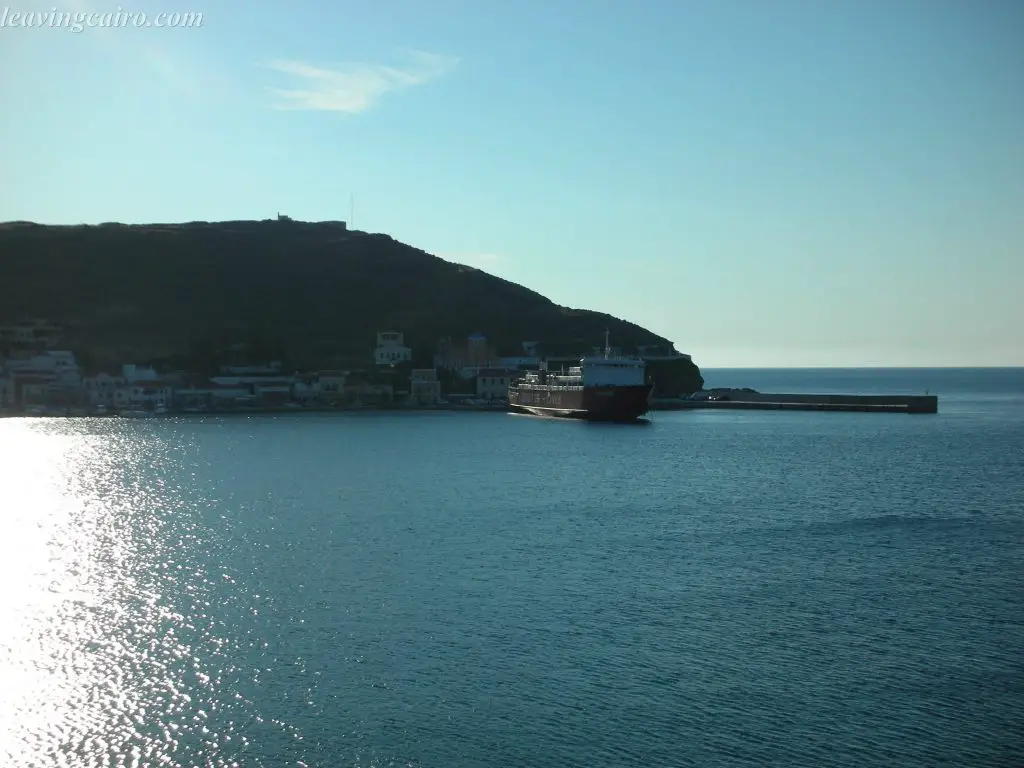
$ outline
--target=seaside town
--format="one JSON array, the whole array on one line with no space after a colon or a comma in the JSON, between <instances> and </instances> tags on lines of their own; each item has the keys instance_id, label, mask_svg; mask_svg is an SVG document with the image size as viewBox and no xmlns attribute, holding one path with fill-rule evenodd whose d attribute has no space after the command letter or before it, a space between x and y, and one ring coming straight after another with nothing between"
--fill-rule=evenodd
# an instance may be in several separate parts
<instances>
[{"instance_id":1,"label":"seaside town","mask_svg":"<svg viewBox=\"0 0 1024 768\"><path fill-rule=\"evenodd\" d=\"M541 358L538 353L539 342L524 341L519 355L500 357L484 335L476 332L464 339L444 338L437 343L431 367L413 367L414 350L407 346L402 331L389 330L377 332L375 346L368 345L365 365L347 370L287 371L279 360L255 361L247 358L246 344L239 343L223 351L226 361L213 376L178 370L163 370L152 365L125 360L116 371L88 372L72 352L62 348L63 327L48 319L31 319L0 327L0 415L112 415L141 418L176 413L270 412L303 409L325 410L375 408L505 409L509 385L525 370L568 364L578 358ZM690 359L672 349L666 357L675 360Z\"/></svg>"}]
</instances>

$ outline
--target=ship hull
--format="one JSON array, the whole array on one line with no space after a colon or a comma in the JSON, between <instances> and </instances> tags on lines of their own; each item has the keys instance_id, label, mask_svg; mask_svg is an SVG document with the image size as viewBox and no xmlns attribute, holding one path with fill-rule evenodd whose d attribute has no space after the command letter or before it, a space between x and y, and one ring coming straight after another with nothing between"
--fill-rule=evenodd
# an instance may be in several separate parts
<instances>
[{"instance_id":1,"label":"ship hull","mask_svg":"<svg viewBox=\"0 0 1024 768\"><path fill-rule=\"evenodd\" d=\"M511 411L555 418L571 418L592 421L634 421L648 412L652 385L644 384L632 386L598 386L572 390L540 388L511 389L509 393L509 406Z\"/></svg>"}]
</instances>

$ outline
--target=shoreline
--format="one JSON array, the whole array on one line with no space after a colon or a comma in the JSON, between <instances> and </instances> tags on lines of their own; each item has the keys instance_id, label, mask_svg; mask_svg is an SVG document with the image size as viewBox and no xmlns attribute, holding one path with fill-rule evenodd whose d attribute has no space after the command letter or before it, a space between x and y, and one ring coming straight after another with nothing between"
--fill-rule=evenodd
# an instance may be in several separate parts
<instances>
[{"instance_id":1,"label":"shoreline","mask_svg":"<svg viewBox=\"0 0 1024 768\"><path fill-rule=\"evenodd\" d=\"M651 400L647 413L704 409L733 410L776 410L843 411L933 414L939 412L937 395L861 395L839 394L778 394L758 393L751 390L731 390L729 395L704 399L672 398ZM40 412L5 410L0 412L0 418L113 418L142 419L180 417L277 415L288 414L370 414L377 413L480 412L490 413L512 412L508 404L451 404L417 405L386 403L373 405L347 406L269 406L198 410L132 411L97 413L81 408L66 408Z\"/></svg>"},{"instance_id":2,"label":"shoreline","mask_svg":"<svg viewBox=\"0 0 1024 768\"><path fill-rule=\"evenodd\" d=\"M0 411L0 418L100 418L147 419L177 417L216 416L244 416L259 415L353 413L438 412L508 412L508 405L389 405L325 407L278 407L274 406L245 408L195 410L172 410L161 412L141 412L137 411L121 412L112 411L104 413L86 412L82 409L73 408L58 412Z\"/></svg>"}]
</instances>

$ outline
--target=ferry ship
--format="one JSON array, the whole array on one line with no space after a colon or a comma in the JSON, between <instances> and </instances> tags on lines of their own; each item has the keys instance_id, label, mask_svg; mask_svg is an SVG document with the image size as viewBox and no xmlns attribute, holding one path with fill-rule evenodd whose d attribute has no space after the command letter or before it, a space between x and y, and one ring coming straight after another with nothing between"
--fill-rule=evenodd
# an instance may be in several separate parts
<instances>
[{"instance_id":1,"label":"ferry ship","mask_svg":"<svg viewBox=\"0 0 1024 768\"><path fill-rule=\"evenodd\" d=\"M584 357L574 366L563 372L540 371L528 372L510 386L508 397L509 406L511 411L553 417L573 418L597 421L634 421L648 412L653 385L645 381L645 362L641 359L611 356L607 331L603 356Z\"/></svg>"}]
</instances>

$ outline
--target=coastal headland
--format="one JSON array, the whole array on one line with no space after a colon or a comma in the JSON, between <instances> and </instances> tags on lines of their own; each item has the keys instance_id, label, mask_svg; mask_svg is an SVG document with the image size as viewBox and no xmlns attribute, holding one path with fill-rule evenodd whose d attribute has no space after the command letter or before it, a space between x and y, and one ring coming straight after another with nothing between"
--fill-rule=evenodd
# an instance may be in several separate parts
<instances>
[{"instance_id":1,"label":"coastal headland","mask_svg":"<svg viewBox=\"0 0 1024 768\"><path fill-rule=\"evenodd\" d=\"M53 226L24 222L0 223L0 414L145 416L178 413L269 413L417 409L471 411L502 410L511 384L523 369L568 367L582 355L598 352L607 330L617 354L638 355L646 361L646 379L655 386L651 410L716 409L833 410L918 413L937 413L935 396L757 394L754 390L705 391L699 366L667 339L633 323L599 312L562 306L533 291L469 266L450 262L381 234L351 231L343 221L302 222L281 216L266 220L170 224Z\"/></svg>"},{"instance_id":2,"label":"coastal headland","mask_svg":"<svg viewBox=\"0 0 1024 768\"><path fill-rule=\"evenodd\" d=\"M502 399L516 371L538 364L561 365L602 345L607 330L617 352L643 356L658 394L676 399L704 386L698 366L667 339L631 322L601 312L562 306L534 291L469 266L450 262L387 236L350 230L343 221L303 222L280 216L268 220L131 225L115 223L63 226L9 221L0 228L0 411L212 411L284 407L362 407L393 403L430 406L456 395L489 403Z\"/></svg>"}]
</instances>

